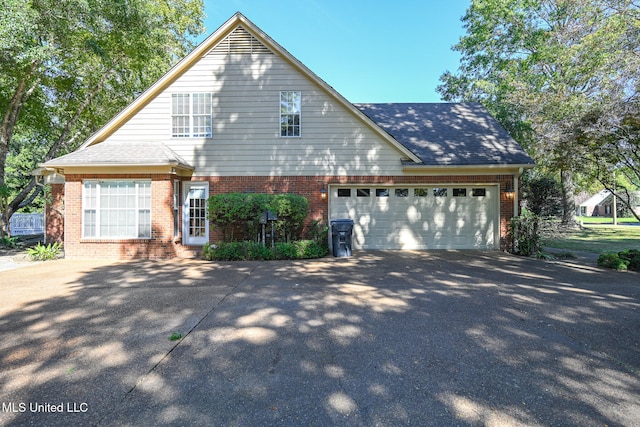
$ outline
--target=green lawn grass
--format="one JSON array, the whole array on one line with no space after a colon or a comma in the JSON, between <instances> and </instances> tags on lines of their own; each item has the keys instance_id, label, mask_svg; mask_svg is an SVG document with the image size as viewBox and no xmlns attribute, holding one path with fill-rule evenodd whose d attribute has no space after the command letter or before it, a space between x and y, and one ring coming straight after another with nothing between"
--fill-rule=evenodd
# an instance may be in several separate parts
<instances>
[{"instance_id":1,"label":"green lawn grass","mask_svg":"<svg viewBox=\"0 0 640 427\"><path fill-rule=\"evenodd\" d=\"M635 249L640 250L640 225L617 225L619 226L597 224L591 225L585 223L581 230L571 231L549 238L542 239L543 246L571 251L581 251L597 253L598 254L608 252L618 252L627 249Z\"/></svg>"},{"instance_id":2,"label":"green lawn grass","mask_svg":"<svg viewBox=\"0 0 640 427\"><path fill-rule=\"evenodd\" d=\"M613 224L613 218L609 217L588 217L583 216L579 217L576 217L576 221L580 223L581 222L585 224ZM638 223L638 220L634 217L629 218L618 218L617 220L618 224Z\"/></svg>"}]
</instances>

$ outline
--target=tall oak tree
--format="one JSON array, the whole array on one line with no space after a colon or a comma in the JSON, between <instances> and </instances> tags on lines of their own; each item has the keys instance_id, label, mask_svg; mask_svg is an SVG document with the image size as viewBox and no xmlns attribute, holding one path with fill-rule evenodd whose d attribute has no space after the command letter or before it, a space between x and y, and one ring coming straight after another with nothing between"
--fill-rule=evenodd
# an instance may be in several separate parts
<instances>
[{"instance_id":1,"label":"tall oak tree","mask_svg":"<svg viewBox=\"0 0 640 427\"><path fill-rule=\"evenodd\" d=\"M462 54L458 73L444 72L438 89L445 100L482 102L489 109L536 160L542 173L559 175L563 194L563 222L572 221L574 209L574 175L591 169L587 148L579 136L586 118L601 110L603 103L628 103L633 89L637 87L638 5L630 0L474 0L462 20L467 32L453 48Z\"/></svg>"},{"instance_id":2,"label":"tall oak tree","mask_svg":"<svg viewBox=\"0 0 640 427\"><path fill-rule=\"evenodd\" d=\"M193 48L193 37L203 32L203 0L0 0L0 189L5 201L1 205L0 234L8 231L8 220L14 212L31 202L42 190L30 173L37 164L75 149L80 143L169 69L171 65Z\"/></svg>"}]
</instances>

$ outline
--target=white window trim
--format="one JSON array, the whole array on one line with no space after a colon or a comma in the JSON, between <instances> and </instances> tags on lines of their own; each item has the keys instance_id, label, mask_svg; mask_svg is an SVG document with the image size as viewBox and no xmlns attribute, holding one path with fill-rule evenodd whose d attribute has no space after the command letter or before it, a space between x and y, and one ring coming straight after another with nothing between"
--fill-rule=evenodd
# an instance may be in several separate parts
<instances>
[{"instance_id":1,"label":"white window trim","mask_svg":"<svg viewBox=\"0 0 640 427\"><path fill-rule=\"evenodd\" d=\"M134 182L136 185L136 193L135 208L136 212L135 221L135 229L139 231L139 212L141 209L139 203L139 183L152 183L151 179L102 179L96 180L92 179L82 181L82 210L81 219L82 239L109 240L147 240L152 238L153 222L153 209L152 202L153 200L152 193L150 194L151 202L149 209L149 224L150 222L149 236L144 237L123 235L119 236L110 236L104 237L100 236L101 213L100 204L100 191L101 183L106 182ZM88 208L86 205L85 183L96 183L95 234L90 236L85 235L85 213ZM152 192L152 185L149 190Z\"/></svg>"},{"instance_id":2,"label":"white window trim","mask_svg":"<svg viewBox=\"0 0 640 427\"><path fill-rule=\"evenodd\" d=\"M177 92L170 95L170 133L172 139L199 138L213 138L213 94L210 92ZM194 100L194 95L203 95L201 94L209 95L209 102L210 110L208 115L210 119L210 129L209 133L202 135L203 134L194 135L194 116L203 116L207 114L194 114L194 110L193 106ZM189 132L185 134L180 134L174 133L173 122L174 113L173 112L174 95L186 95L188 98L188 113L180 116L188 116L189 120Z\"/></svg>"},{"instance_id":3,"label":"white window trim","mask_svg":"<svg viewBox=\"0 0 640 427\"><path fill-rule=\"evenodd\" d=\"M180 186L180 180L174 180L173 185L173 211L174 219L173 217L174 223L174 238L177 238L180 234L181 230L180 229L180 213L181 209Z\"/></svg>"},{"instance_id":4,"label":"white window trim","mask_svg":"<svg viewBox=\"0 0 640 427\"><path fill-rule=\"evenodd\" d=\"M279 93L279 128L278 133L281 138L301 138L302 134L302 90L281 90ZM298 127L299 130L298 135L282 135L282 119L283 115L282 108L282 97L283 93L290 93L293 92L297 93L300 101L300 106L298 114L299 118L299 122ZM288 113L284 113L288 115Z\"/></svg>"}]
</instances>

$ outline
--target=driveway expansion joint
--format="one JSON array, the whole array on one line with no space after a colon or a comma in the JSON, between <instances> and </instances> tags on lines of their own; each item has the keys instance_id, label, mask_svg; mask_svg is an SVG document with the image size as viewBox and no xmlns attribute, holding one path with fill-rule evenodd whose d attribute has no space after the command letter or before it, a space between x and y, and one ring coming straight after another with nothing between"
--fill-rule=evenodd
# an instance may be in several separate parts
<instances>
[{"instance_id":1,"label":"driveway expansion joint","mask_svg":"<svg viewBox=\"0 0 640 427\"><path fill-rule=\"evenodd\" d=\"M244 275L244 277L237 283L221 298L214 304L212 308L205 313L192 328L173 345L145 374L141 375L136 383L131 387L111 410L105 412L96 425L100 425L105 419L113 414L117 410L118 406L122 405L126 400L146 378L155 371L161 365L169 359L171 355L191 333L195 331L199 326L205 320L229 297L237 291L245 281L247 281L253 272L257 267L257 265Z\"/></svg>"}]
</instances>

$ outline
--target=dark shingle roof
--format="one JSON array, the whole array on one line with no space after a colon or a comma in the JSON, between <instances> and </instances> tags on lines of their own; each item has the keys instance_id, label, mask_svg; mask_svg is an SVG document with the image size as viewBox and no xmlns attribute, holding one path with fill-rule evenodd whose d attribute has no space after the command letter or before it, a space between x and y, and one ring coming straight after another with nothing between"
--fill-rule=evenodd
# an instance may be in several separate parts
<instances>
[{"instance_id":1,"label":"dark shingle roof","mask_svg":"<svg viewBox=\"0 0 640 427\"><path fill-rule=\"evenodd\" d=\"M87 165L110 165L117 166L140 165L154 166L159 165L173 165L191 168L191 166L172 150L163 144L158 142L138 142L116 143L104 142L85 148L81 149L49 161L41 165L44 167L53 166L58 167Z\"/></svg>"},{"instance_id":2,"label":"dark shingle roof","mask_svg":"<svg viewBox=\"0 0 640 427\"><path fill-rule=\"evenodd\" d=\"M480 103L391 103L389 104L353 104L395 139L419 157L425 165L441 166L502 165L534 165L533 161L520 146Z\"/></svg>"}]
</instances>

